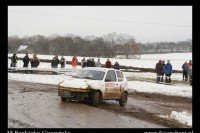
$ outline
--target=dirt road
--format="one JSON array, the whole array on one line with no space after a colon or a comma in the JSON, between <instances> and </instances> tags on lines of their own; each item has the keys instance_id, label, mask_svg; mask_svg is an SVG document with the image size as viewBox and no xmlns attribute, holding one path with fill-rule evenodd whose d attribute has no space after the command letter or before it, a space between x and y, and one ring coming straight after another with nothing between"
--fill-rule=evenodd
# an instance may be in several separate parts
<instances>
[{"instance_id":1,"label":"dirt road","mask_svg":"<svg viewBox=\"0 0 200 133\"><path fill-rule=\"evenodd\" d=\"M78 102L61 102L60 98L57 93L57 86L23 82L8 80L8 128L64 128L154 128L177 127L188 127L188 126L175 122L177 121L168 120L161 118L156 115L161 114L169 114L173 111L183 111L192 112L192 100L188 98L175 97L171 97L165 96L148 94L142 93L129 95L128 103L126 107L120 107L117 101L106 101L101 104L98 108L90 106L86 103Z\"/></svg>"}]
</instances>

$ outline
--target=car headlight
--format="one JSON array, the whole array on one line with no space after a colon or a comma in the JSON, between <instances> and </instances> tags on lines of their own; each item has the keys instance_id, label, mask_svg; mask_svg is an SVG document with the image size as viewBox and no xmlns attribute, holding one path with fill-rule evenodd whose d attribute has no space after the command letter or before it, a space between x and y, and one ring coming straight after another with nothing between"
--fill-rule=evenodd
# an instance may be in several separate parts
<instances>
[{"instance_id":1,"label":"car headlight","mask_svg":"<svg viewBox=\"0 0 200 133\"><path fill-rule=\"evenodd\" d=\"M86 89L90 86L86 85L81 86L82 89Z\"/></svg>"},{"instance_id":2,"label":"car headlight","mask_svg":"<svg viewBox=\"0 0 200 133\"><path fill-rule=\"evenodd\" d=\"M60 83L59 86L63 87L64 85L64 83Z\"/></svg>"}]
</instances>

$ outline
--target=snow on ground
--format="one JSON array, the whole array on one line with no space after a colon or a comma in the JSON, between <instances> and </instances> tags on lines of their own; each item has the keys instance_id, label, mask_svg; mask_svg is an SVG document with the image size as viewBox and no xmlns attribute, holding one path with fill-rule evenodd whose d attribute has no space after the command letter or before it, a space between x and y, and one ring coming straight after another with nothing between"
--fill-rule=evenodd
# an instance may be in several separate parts
<instances>
[{"instance_id":1,"label":"snow on ground","mask_svg":"<svg viewBox=\"0 0 200 133\"><path fill-rule=\"evenodd\" d=\"M169 95L175 96L190 97L191 99L192 95L192 87L190 86L177 86L161 84L145 82L137 81L128 81L128 87L130 90L131 91L143 92L150 93L155 93ZM66 78L68 78L71 73L69 73L58 75L44 75L28 74L24 74L8 73L8 79L23 81L30 82L40 83L49 84L58 85L58 83L62 81Z\"/></svg>"},{"instance_id":2,"label":"snow on ground","mask_svg":"<svg viewBox=\"0 0 200 133\"><path fill-rule=\"evenodd\" d=\"M156 80L156 75L157 77L156 73L148 72L124 72L124 73L128 79L128 77L130 77L139 78L137 79L141 78L154 79ZM180 73L172 73L171 78L173 80L181 80L182 82L182 74Z\"/></svg>"},{"instance_id":3,"label":"snow on ground","mask_svg":"<svg viewBox=\"0 0 200 133\"><path fill-rule=\"evenodd\" d=\"M173 70L182 70L182 64L186 61L192 60L192 53L170 53L168 54L157 54L141 55L141 59L124 59L110 58L110 59L113 65L116 61L118 61L120 65L131 66L135 67L148 68L154 68L159 59L167 61L167 60L171 60L171 63L173 67ZM133 91L151 93L155 93L168 95L175 96L188 97L192 98L192 86L179 86L160 84L148 82L134 81L128 81L128 88ZM8 79L29 82L48 84L57 85L66 78L70 77L70 73L63 74L59 75L46 75L26 74L8 73ZM169 117L169 118L178 120L178 121L188 125L192 125L192 115L187 113L188 112L177 112L173 111L169 116L165 116L165 117ZM155 79L157 74L153 73L129 72L125 72L126 77L133 77ZM172 79L177 80L182 80L182 74L178 73L173 73L171 77ZM51 59L55 56L53 55L36 55L41 59ZM51 67L50 63L45 63L41 62L38 68L51 68ZM67 60L65 61L71 61L72 57L73 56L65 56L63 57ZM23 67L23 63L20 59L17 64L18 67ZM107 58L100 58L102 65L106 62ZM23 57L26 55L24 54L17 54L18 57ZM65 68L70 69L71 69L71 65L66 65ZM8 62L8 66L9 68L11 62L9 58ZM78 61L81 61L83 57L78 57ZM8 58L12 56L12 54L8 54ZM33 55L34 54L29 54L30 59ZM96 56L95 60L96 62L98 58ZM77 68L79 69L82 67L78 66ZM86 57L87 60L90 57ZM60 58L62 56L59 56L59 60ZM60 68L60 65L57 66ZM29 66L30 68L30 63Z\"/></svg>"},{"instance_id":4,"label":"snow on ground","mask_svg":"<svg viewBox=\"0 0 200 133\"><path fill-rule=\"evenodd\" d=\"M147 54L141 55L141 58L139 59L124 59L110 58L110 60L112 63L113 65L117 60L120 65L122 65L135 67L146 68L155 68L156 63L161 59L161 60L165 60L167 63L167 60L170 60L173 67L173 70L182 70L182 65L185 61L189 62L189 60L192 60L192 53L168 53L166 54ZM37 55L39 59L51 59L55 56L53 55ZM65 61L70 61L72 60L72 56L65 56L63 57L67 60ZM107 58L100 58L101 63L104 65L107 59ZM26 55L24 54L17 54L18 57L23 57ZM18 66L21 67L23 66L23 63L19 61ZM81 61L83 57L77 56L79 62L80 61ZM34 54L29 54L30 59L33 55ZM94 59L96 62L98 58L96 57L94 57ZM13 56L11 55L13 54L8 54L9 57ZM84 57L87 59L93 57ZM59 55L59 60L61 57L61 55ZM7 65L10 66L10 63ZM44 66L40 66L38 67L42 67ZM47 66L50 67L50 66L51 65Z\"/></svg>"},{"instance_id":5,"label":"snow on ground","mask_svg":"<svg viewBox=\"0 0 200 133\"><path fill-rule=\"evenodd\" d=\"M176 120L181 123L185 124L189 126L192 126L192 114L189 113L184 111L182 112L180 112L172 111L170 115L159 115L159 117L166 118L168 118Z\"/></svg>"},{"instance_id":6,"label":"snow on ground","mask_svg":"<svg viewBox=\"0 0 200 133\"><path fill-rule=\"evenodd\" d=\"M187 97L192 98L192 87L190 86L179 86L169 85L153 83L137 81L128 81L128 88L133 91L139 92L152 93L162 94L166 95L175 96Z\"/></svg>"}]
</instances>

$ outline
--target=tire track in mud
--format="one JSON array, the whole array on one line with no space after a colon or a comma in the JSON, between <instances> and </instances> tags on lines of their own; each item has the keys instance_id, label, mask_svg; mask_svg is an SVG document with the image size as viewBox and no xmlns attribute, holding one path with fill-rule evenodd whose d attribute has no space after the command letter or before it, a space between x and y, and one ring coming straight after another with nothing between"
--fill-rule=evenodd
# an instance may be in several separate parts
<instances>
[{"instance_id":1,"label":"tire track in mud","mask_svg":"<svg viewBox=\"0 0 200 133\"><path fill-rule=\"evenodd\" d=\"M80 120L79 122L75 121L71 116L76 112L79 114L81 114L80 110L72 109L76 106L81 109L85 109L86 112L91 112L91 110L97 110L101 109L115 114L119 114L121 116L135 118L159 125L164 126L162 127L188 128L189 126L181 124L175 121L169 119L169 120L162 118L158 117L157 114L169 114L172 110L177 111L181 111L185 110L191 111L192 101L190 98L177 97L173 96L166 96L158 94L138 93L133 93L129 94L129 98L127 106L123 107L119 106L119 103L115 101L105 101L97 108L90 107L86 107L85 103L61 103L58 105L57 100L55 103L55 99L60 101L57 96L57 86L53 85L38 84L14 81L11 81L15 83L10 86L17 88L21 88L13 91L9 90L9 96L16 99L12 99L15 100L19 97L23 100L23 97L28 97L28 94L34 94L36 97L30 97L29 100L30 102L32 99L32 103L26 103L26 101L21 102L16 104L15 106L24 106L23 110L19 109L16 112L26 115L22 117L23 122L19 119L9 118L9 119L13 120L17 123L23 127L23 125L29 127L38 127L42 126L47 127L54 125L53 127L67 127L64 125L70 121L71 127L79 127L84 126L83 124L88 118L81 115L82 119L76 118ZM41 120L41 125L33 124L27 125L27 123L37 122ZM54 108L59 108L64 112L59 115L57 114L57 110ZM47 99L47 101L40 102L41 99L46 101L45 97L54 97L54 99ZM44 122L49 120L53 121L50 125ZM68 114L64 114L66 109L72 112ZM20 96L16 97L15 95L14 95L17 91ZM34 115L38 108L40 112ZM59 119L63 119L63 122L59 121ZM69 109L69 106L71 106L73 108ZM43 105L46 109L42 108ZM131 122L131 119L128 120Z\"/></svg>"},{"instance_id":2,"label":"tire track in mud","mask_svg":"<svg viewBox=\"0 0 200 133\"><path fill-rule=\"evenodd\" d=\"M190 126L180 123L175 120L164 118L159 117L158 115L168 114L168 115L173 111L181 112L187 110L187 112L192 113L192 99L190 98L181 97L173 96L169 96L157 94L141 93L130 93L129 96L127 105L124 107L117 106L118 103L110 102L104 102L101 106L100 104L99 108L103 109L120 114L125 115L148 121L153 123L158 124L169 127L176 128L191 128Z\"/></svg>"}]
</instances>

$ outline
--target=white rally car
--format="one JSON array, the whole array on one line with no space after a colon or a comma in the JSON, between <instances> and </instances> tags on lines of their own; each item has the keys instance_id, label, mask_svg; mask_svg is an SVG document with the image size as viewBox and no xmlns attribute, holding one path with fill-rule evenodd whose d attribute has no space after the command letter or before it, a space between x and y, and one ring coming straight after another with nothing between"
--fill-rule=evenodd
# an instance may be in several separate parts
<instances>
[{"instance_id":1,"label":"white rally car","mask_svg":"<svg viewBox=\"0 0 200 133\"><path fill-rule=\"evenodd\" d=\"M87 68L80 69L75 75L70 78L64 80L63 82L59 83L58 91L58 95L60 96L62 101L71 100L88 100L93 106L97 106L104 100L114 100L119 101L120 106L125 106L127 103L128 97L127 84L127 80L122 71L113 69L106 68L92 67L85 67Z\"/></svg>"}]
</instances>

